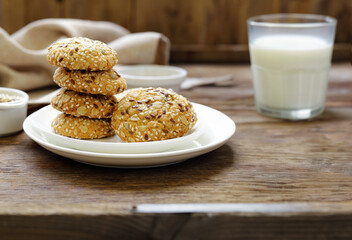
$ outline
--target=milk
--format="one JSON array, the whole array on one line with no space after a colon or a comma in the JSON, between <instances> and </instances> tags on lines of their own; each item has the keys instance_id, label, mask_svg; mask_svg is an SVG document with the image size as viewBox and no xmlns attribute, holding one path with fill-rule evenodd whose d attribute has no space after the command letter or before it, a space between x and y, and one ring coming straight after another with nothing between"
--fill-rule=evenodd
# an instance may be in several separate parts
<instances>
[{"instance_id":1,"label":"milk","mask_svg":"<svg viewBox=\"0 0 352 240\"><path fill-rule=\"evenodd\" d=\"M314 109L324 105L328 79L328 73L330 66L332 50L332 45L317 37L294 35L271 35L255 39L250 45L250 54L254 88L257 107L282 110L309 109Z\"/></svg>"}]
</instances>

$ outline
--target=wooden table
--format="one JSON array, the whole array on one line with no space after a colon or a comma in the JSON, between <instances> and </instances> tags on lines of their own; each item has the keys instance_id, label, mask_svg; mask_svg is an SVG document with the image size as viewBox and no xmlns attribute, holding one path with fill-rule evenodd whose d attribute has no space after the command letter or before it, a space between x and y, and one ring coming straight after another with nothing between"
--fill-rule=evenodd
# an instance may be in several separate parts
<instances>
[{"instance_id":1,"label":"wooden table","mask_svg":"<svg viewBox=\"0 0 352 240\"><path fill-rule=\"evenodd\" d=\"M12 136L0 138L0 239L165 239L352 239L352 71L349 63L337 63L332 67L325 112L314 120L296 122L282 121L259 115L255 110L249 65L181 65L189 71L190 76L212 76L233 73L233 80L214 86L199 87L181 93L192 101L207 105L225 113L237 123L237 132L223 147L209 153L172 166L146 169L114 169L89 166L56 155L40 147L23 132Z\"/></svg>"}]
</instances>

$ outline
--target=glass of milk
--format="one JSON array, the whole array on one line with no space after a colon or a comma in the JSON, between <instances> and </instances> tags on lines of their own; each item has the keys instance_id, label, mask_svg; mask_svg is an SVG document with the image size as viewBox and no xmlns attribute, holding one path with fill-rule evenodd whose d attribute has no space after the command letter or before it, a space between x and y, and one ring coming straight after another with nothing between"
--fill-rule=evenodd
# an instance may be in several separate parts
<instances>
[{"instance_id":1,"label":"glass of milk","mask_svg":"<svg viewBox=\"0 0 352 240\"><path fill-rule=\"evenodd\" d=\"M324 111L325 99L328 82L328 75L331 63L331 59L335 33L336 21L334 18L319 15L303 14L273 14L253 17L248 20L249 45L255 100L257 111L263 114L272 117L293 120L297 120L313 118Z\"/></svg>"}]
</instances>

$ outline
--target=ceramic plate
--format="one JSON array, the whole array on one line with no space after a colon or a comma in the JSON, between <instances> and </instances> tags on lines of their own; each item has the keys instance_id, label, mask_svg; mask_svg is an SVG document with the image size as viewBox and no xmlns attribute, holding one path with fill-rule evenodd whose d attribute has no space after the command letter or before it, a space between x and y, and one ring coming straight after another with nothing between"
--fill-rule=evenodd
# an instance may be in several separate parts
<instances>
[{"instance_id":1,"label":"ceramic plate","mask_svg":"<svg viewBox=\"0 0 352 240\"><path fill-rule=\"evenodd\" d=\"M235 123L228 117L224 114L214 109L198 104L194 104L197 114L199 112L201 116L207 116L202 118L202 124L205 129L198 138L190 142L168 150L164 152L133 154L99 153L79 150L67 147L63 147L50 142L41 135L33 126L33 114L28 117L25 121L23 127L28 136L38 143L40 145L50 151L59 155L81 162L94 165L110 167L152 167L166 165L176 163L194 157L201 155L216 149L225 144L228 139L234 134L236 127Z\"/></svg>"},{"instance_id":2,"label":"ceramic plate","mask_svg":"<svg viewBox=\"0 0 352 240\"><path fill-rule=\"evenodd\" d=\"M182 137L160 141L137 143L125 143L116 135L106 138L101 139L85 140L70 138L55 133L51 127L51 124L53 120L60 112L54 109L49 105L33 113L30 117L32 120L32 127L44 138L49 142L59 146L77 149L78 150L103 153L143 153L162 152L167 150L192 141L199 137L202 131L202 114L197 112L198 119L197 123L188 134Z\"/></svg>"}]
</instances>

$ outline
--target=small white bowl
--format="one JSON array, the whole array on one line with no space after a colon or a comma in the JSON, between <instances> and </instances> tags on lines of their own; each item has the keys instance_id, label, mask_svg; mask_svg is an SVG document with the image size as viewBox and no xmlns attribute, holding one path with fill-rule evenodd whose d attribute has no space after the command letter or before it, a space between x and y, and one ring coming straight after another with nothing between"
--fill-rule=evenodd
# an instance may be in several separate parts
<instances>
[{"instance_id":1,"label":"small white bowl","mask_svg":"<svg viewBox=\"0 0 352 240\"><path fill-rule=\"evenodd\" d=\"M187 75L187 71L181 68L172 66L162 65L132 65L128 66L126 65L124 66L118 66L117 69L118 73L126 80L128 88L147 87L161 87L166 89L170 88L177 92L180 90L180 84L185 80Z\"/></svg>"},{"instance_id":2,"label":"small white bowl","mask_svg":"<svg viewBox=\"0 0 352 240\"><path fill-rule=\"evenodd\" d=\"M5 94L16 98L16 100L8 102L0 102L0 136L4 136L12 134L21 131L22 129L23 122L27 115L28 99L29 99L28 95L24 92L16 89L0 87L0 94Z\"/></svg>"}]
</instances>

